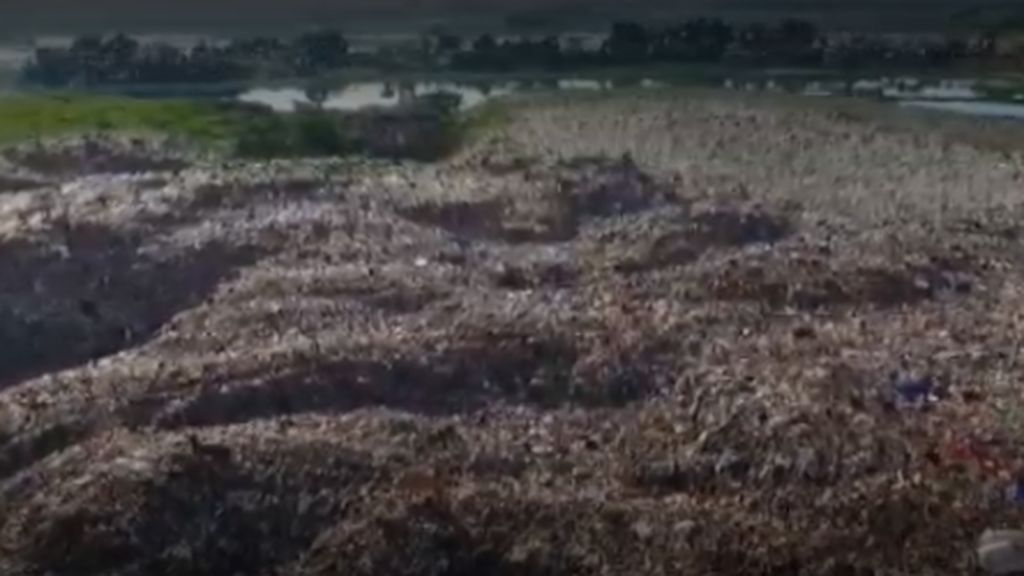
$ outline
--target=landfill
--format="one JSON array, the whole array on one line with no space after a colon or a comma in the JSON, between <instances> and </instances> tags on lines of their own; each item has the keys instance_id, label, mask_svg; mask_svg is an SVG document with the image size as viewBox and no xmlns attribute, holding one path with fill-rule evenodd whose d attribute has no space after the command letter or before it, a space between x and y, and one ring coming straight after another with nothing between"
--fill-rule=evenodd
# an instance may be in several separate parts
<instances>
[{"instance_id":1,"label":"landfill","mask_svg":"<svg viewBox=\"0 0 1024 576\"><path fill-rule=\"evenodd\" d=\"M989 124L966 139L960 125L922 116L919 123L802 104L697 94L685 99L650 96L526 102L511 124L447 161L430 164L360 160L227 161L120 139L73 139L0 153L0 573L11 575L275 574L280 575L878 575L1006 573L1009 530L1024 528L1018 485L1024 473L1021 342L1024 337L1024 153L977 138L1003 129Z\"/></svg>"}]
</instances>

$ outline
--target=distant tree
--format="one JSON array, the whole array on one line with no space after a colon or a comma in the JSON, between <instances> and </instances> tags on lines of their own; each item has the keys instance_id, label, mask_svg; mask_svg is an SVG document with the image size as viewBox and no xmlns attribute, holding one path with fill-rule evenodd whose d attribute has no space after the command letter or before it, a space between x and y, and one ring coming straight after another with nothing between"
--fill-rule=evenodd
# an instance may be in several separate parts
<instances>
[{"instance_id":1,"label":"distant tree","mask_svg":"<svg viewBox=\"0 0 1024 576\"><path fill-rule=\"evenodd\" d=\"M992 29L988 29L983 32L970 44L969 51L972 56L983 59L990 58L995 55L997 43L997 35L996 31Z\"/></svg>"},{"instance_id":2,"label":"distant tree","mask_svg":"<svg viewBox=\"0 0 1024 576\"><path fill-rule=\"evenodd\" d=\"M812 46L818 38L818 30L813 24L807 21L798 19L786 19L779 25L778 32L779 41L785 45L806 48Z\"/></svg>"},{"instance_id":3,"label":"distant tree","mask_svg":"<svg viewBox=\"0 0 1024 576\"><path fill-rule=\"evenodd\" d=\"M314 72L324 70L337 69L345 63L349 48L349 43L339 31L333 30L318 30L301 35L294 42L293 47L295 51L297 68L305 72Z\"/></svg>"},{"instance_id":4,"label":"distant tree","mask_svg":"<svg viewBox=\"0 0 1024 576\"><path fill-rule=\"evenodd\" d=\"M312 104L315 109L319 110L323 109L324 104L330 95L331 87L322 82L312 82L304 88L304 94L309 102Z\"/></svg>"},{"instance_id":5,"label":"distant tree","mask_svg":"<svg viewBox=\"0 0 1024 576\"><path fill-rule=\"evenodd\" d=\"M452 66L457 69L478 70L502 70L509 67L505 57L507 51L491 34L483 34L475 40L470 51L463 51L453 55Z\"/></svg>"},{"instance_id":6,"label":"distant tree","mask_svg":"<svg viewBox=\"0 0 1024 576\"><path fill-rule=\"evenodd\" d=\"M484 34L477 39L473 44L473 52L480 54L486 54L495 52L498 48L498 44L495 38L489 34Z\"/></svg>"},{"instance_id":7,"label":"distant tree","mask_svg":"<svg viewBox=\"0 0 1024 576\"><path fill-rule=\"evenodd\" d=\"M84 35L78 37L73 40L70 49L73 54L90 55L102 54L104 42L102 36L94 35Z\"/></svg>"},{"instance_id":8,"label":"distant tree","mask_svg":"<svg viewBox=\"0 0 1024 576\"><path fill-rule=\"evenodd\" d=\"M77 79L86 84L94 84L102 82L106 79L106 70L103 37L94 35L85 35L77 38L71 43L70 50L71 56L76 63L77 71L76 75Z\"/></svg>"},{"instance_id":9,"label":"distant tree","mask_svg":"<svg viewBox=\"0 0 1024 576\"><path fill-rule=\"evenodd\" d=\"M463 43L461 38L442 25L435 25L429 28L425 35L431 54L450 54L461 50Z\"/></svg>"},{"instance_id":10,"label":"distant tree","mask_svg":"<svg viewBox=\"0 0 1024 576\"><path fill-rule=\"evenodd\" d=\"M23 80L29 83L53 87L63 87L69 85L77 76L81 72L78 63L68 50L55 48L41 48L36 50L33 58L24 67L21 74Z\"/></svg>"},{"instance_id":11,"label":"distant tree","mask_svg":"<svg viewBox=\"0 0 1024 576\"><path fill-rule=\"evenodd\" d=\"M120 69L125 69L133 65L138 53L140 45L138 41L122 33L118 33L104 42L102 50L108 60L109 64Z\"/></svg>"},{"instance_id":12,"label":"distant tree","mask_svg":"<svg viewBox=\"0 0 1024 576\"><path fill-rule=\"evenodd\" d=\"M601 52L595 52L587 49L584 38L576 36L572 36L565 39L560 58L562 65L566 67L584 67L598 63L602 56Z\"/></svg>"},{"instance_id":13,"label":"distant tree","mask_svg":"<svg viewBox=\"0 0 1024 576\"><path fill-rule=\"evenodd\" d=\"M444 66L449 64L452 57L462 49L462 39L441 26L433 26L424 36L422 40L422 56L425 64L429 66Z\"/></svg>"},{"instance_id":14,"label":"distant tree","mask_svg":"<svg viewBox=\"0 0 1024 576\"><path fill-rule=\"evenodd\" d=\"M438 43L438 50L443 53L452 53L461 50L462 46L462 39L457 35L448 33L446 34L439 35L437 39Z\"/></svg>"},{"instance_id":15,"label":"distant tree","mask_svg":"<svg viewBox=\"0 0 1024 576\"><path fill-rule=\"evenodd\" d=\"M135 68L135 80L146 83L156 83L179 82L183 80L183 70L187 62L185 54L179 49L168 44L157 43L144 46L140 49Z\"/></svg>"},{"instance_id":16,"label":"distant tree","mask_svg":"<svg viewBox=\"0 0 1024 576\"><path fill-rule=\"evenodd\" d=\"M226 53L232 56L267 60L280 57L286 50L286 46L280 39L271 37L255 37L251 38L232 40L225 48Z\"/></svg>"},{"instance_id":17,"label":"distant tree","mask_svg":"<svg viewBox=\"0 0 1024 576\"><path fill-rule=\"evenodd\" d=\"M750 64L761 64L766 63L771 48L772 34L771 30L762 23L751 23L741 28L736 31L733 46L742 62Z\"/></svg>"},{"instance_id":18,"label":"distant tree","mask_svg":"<svg viewBox=\"0 0 1024 576\"><path fill-rule=\"evenodd\" d=\"M787 19L781 23L775 32L771 47L771 51L781 63L798 65L819 63L821 59L821 52L819 42L821 38L817 26L807 21L796 19Z\"/></svg>"},{"instance_id":19,"label":"distant tree","mask_svg":"<svg viewBox=\"0 0 1024 576\"><path fill-rule=\"evenodd\" d=\"M538 68L553 69L558 67L561 62L561 47L556 37L549 37L536 41L525 39L519 39L515 41L507 41L501 45L501 59L505 67L521 69L526 68Z\"/></svg>"},{"instance_id":20,"label":"distant tree","mask_svg":"<svg viewBox=\"0 0 1024 576\"><path fill-rule=\"evenodd\" d=\"M872 65L883 65L890 62L893 50L878 39L863 35L857 35L842 41L830 45L824 54L824 62L829 65L845 69L854 69Z\"/></svg>"},{"instance_id":21,"label":"distant tree","mask_svg":"<svg viewBox=\"0 0 1024 576\"><path fill-rule=\"evenodd\" d=\"M734 40L734 30L721 20L700 18L687 21L679 25L674 25L652 34L651 45L651 54L655 59L674 61L718 61Z\"/></svg>"},{"instance_id":22,"label":"distant tree","mask_svg":"<svg viewBox=\"0 0 1024 576\"><path fill-rule=\"evenodd\" d=\"M652 39L651 55L658 60L675 61L683 61L695 59L694 51L687 36L687 32L682 25L673 25L657 32Z\"/></svg>"},{"instance_id":23,"label":"distant tree","mask_svg":"<svg viewBox=\"0 0 1024 576\"><path fill-rule=\"evenodd\" d=\"M241 78L249 75L249 71L236 59L232 57L224 50L205 43L200 43L194 47L183 60L180 75L181 79L194 82L221 82Z\"/></svg>"},{"instance_id":24,"label":"distant tree","mask_svg":"<svg viewBox=\"0 0 1024 576\"><path fill-rule=\"evenodd\" d=\"M698 18L687 22L683 24L683 29L687 43L696 59L702 61L715 61L720 59L734 39L734 31L731 26L719 19Z\"/></svg>"},{"instance_id":25,"label":"distant tree","mask_svg":"<svg viewBox=\"0 0 1024 576\"><path fill-rule=\"evenodd\" d=\"M613 62L620 63L631 63L641 61L649 55L650 49L650 38L647 30L640 24L634 22L621 21L613 23L610 35L602 47L602 53Z\"/></svg>"}]
</instances>

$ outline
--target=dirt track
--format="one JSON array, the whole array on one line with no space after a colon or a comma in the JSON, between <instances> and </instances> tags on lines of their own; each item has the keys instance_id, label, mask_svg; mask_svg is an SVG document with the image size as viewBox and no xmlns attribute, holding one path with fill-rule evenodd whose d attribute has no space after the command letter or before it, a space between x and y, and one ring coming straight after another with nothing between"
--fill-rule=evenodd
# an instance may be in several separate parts
<instances>
[{"instance_id":1,"label":"dirt track","mask_svg":"<svg viewBox=\"0 0 1024 576\"><path fill-rule=\"evenodd\" d=\"M557 100L532 105L513 125L449 163L434 166L307 162L260 165L152 165L156 171L122 176L78 174L75 153L53 158L7 155L14 190L0 196L0 570L6 574L803 574L962 574L973 569L973 541L987 526L1020 526L1024 510L1003 495L1022 471L1019 351L1024 329L1020 233L1024 156L905 124L889 126L794 102L756 104L703 97L594 100L571 108ZM57 162L59 178L31 171ZM92 159L88 167L123 165Z\"/></svg>"}]
</instances>

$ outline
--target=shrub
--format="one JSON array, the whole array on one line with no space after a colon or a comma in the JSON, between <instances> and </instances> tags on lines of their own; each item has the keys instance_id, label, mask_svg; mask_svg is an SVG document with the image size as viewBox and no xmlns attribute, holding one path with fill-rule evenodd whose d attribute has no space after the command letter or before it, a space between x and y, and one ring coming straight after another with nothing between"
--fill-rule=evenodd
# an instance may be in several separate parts
<instances>
[{"instance_id":1,"label":"shrub","mask_svg":"<svg viewBox=\"0 0 1024 576\"><path fill-rule=\"evenodd\" d=\"M303 155L324 156L342 155L352 152L352 147L344 137L341 124L337 116L327 112L317 111L305 111L297 113L294 117L294 149Z\"/></svg>"},{"instance_id":2,"label":"shrub","mask_svg":"<svg viewBox=\"0 0 1024 576\"><path fill-rule=\"evenodd\" d=\"M291 155L288 133L288 127L283 117L273 114L267 114L243 121L236 138L236 153L240 156L250 158L270 158Z\"/></svg>"}]
</instances>

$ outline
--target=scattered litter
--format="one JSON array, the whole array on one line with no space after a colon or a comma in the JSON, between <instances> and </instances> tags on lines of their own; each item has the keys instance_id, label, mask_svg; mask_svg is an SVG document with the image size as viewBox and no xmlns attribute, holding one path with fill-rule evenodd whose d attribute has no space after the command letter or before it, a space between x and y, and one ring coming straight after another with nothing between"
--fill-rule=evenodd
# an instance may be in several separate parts
<instances>
[{"instance_id":1,"label":"scattered litter","mask_svg":"<svg viewBox=\"0 0 1024 576\"><path fill-rule=\"evenodd\" d=\"M979 539L977 551L979 563L988 573L997 576L1017 574L1024 572L1024 531L1014 530L986 530Z\"/></svg>"},{"instance_id":2,"label":"scattered litter","mask_svg":"<svg viewBox=\"0 0 1024 576\"><path fill-rule=\"evenodd\" d=\"M938 400L936 382L930 375L920 378L901 379L896 382L895 387L898 402L907 405L917 406L929 403Z\"/></svg>"},{"instance_id":3,"label":"scattered litter","mask_svg":"<svg viewBox=\"0 0 1024 576\"><path fill-rule=\"evenodd\" d=\"M1006 489L1005 494L1007 501L1014 504L1024 504L1024 483L1020 480L1016 480L1009 485Z\"/></svg>"}]
</instances>

